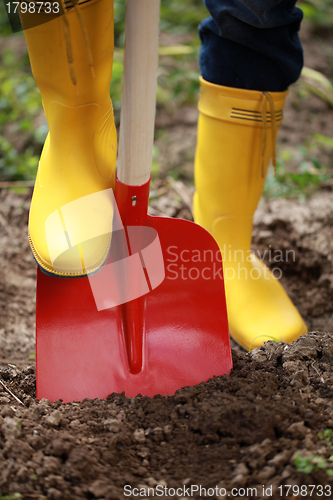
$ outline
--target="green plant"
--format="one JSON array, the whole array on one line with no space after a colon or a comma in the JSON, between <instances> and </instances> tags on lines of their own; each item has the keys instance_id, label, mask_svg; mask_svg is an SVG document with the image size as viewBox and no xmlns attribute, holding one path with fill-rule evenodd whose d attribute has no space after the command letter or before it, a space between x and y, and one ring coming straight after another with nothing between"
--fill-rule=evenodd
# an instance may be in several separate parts
<instances>
[{"instance_id":1,"label":"green plant","mask_svg":"<svg viewBox=\"0 0 333 500\"><path fill-rule=\"evenodd\" d=\"M313 138L320 144L327 146L328 146L333 149L333 138L325 136L321 134L313 134Z\"/></svg>"},{"instance_id":2,"label":"green plant","mask_svg":"<svg viewBox=\"0 0 333 500\"><path fill-rule=\"evenodd\" d=\"M333 443L333 430L329 428L328 428L322 433L318 433L318 438L321 440L325 440L327 446L331 446Z\"/></svg>"},{"instance_id":3,"label":"green plant","mask_svg":"<svg viewBox=\"0 0 333 500\"><path fill-rule=\"evenodd\" d=\"M161 22L160 26L162 31L171 32L178 35L181 34L186 34L190 32L196 32L199 24L205 17L208 17L209 13L205 7L202 0L184 0L180 1L174 0L163 0L161 4Z\"/></svg>"},{"instance_id":4,"label":"green plant","mask_svg":"<svg viewBox=\"0 0 333 500\"><path fill-rule=\"evenodd\" d=\"M305 19L311 22L315 28L320 27L328 27L333 25L333 0L302 0L299 5L302 10L304 14Z\"/></svg>"},{"instance_id":5,"label":"green plant","mask_svg":"<svg viewBox=\"0 0 333 500\"><path fill-rule=\"evenodd\" d=\"M19 153L6 138L0 136L0 180L6 180L10 181L17 180L30 180L35 178L38 164L38 157L33 154L32 148L28 148L23 154Z\"/></svg>"},{"instance_id":6,"label":"green plant","mask_svg":"<svg viewBox=\"0 0 333 500\"><path fill-rule=\"evenodd\" d=\"M0 490L0 500L18 500L23 498L21 494L19 493L11 493L7 495L3 496Z\"/></svg>"},{"instance_id":7,"label":"green plant","mask_svg":"<svg viewBox=\"0 0 333 500\"><path fill-rule=\"evenodd\" d=\"M305 474L309 474L323 468L328 476L333 476L333 470L331 467L332 463L329 463L333 461L333 455L329 458L329 462L326 461L324 457L319 455L312 455L308 457L303 457L298 453L295 454L294 464L297 471Z\"/></svg>"},{"instance_id":8,"label":"green plant","mask_svg":"<svg viewBox=\"0 0 333 500\"><path fill-rule=\"evenodd\" d=\"M264 190L264 195L270 197L297 197L301 199L305 199L316 191L320 186L324 185L331 179L325 167L321 164L316 156L312 151L320 142L323 143L327 138L324 136L320 136L318 141L318 134L313 136L313 142L309 141L305 146L299 146L295 151L283 150L279 155L276 168L276 177L272 168L269 169ZM289 165L296 164L297 166L290 171Z\"/></svg>"},{"instance_id":9,"label":"green plant","mask_svg":"<svg viewBox=\"0 0 333 500\"><path fill-rule=\"evenodd\" d=\"M3 2L0 2L0 35L7 35L12 33L5 7Z\"/></svg>"},{"instance_id":10,"label":"green plant","mask_svg":"<svg viewBox=\"0 0 333 500\"><path fill-rule=\"evenodd\" d=\"M155 144L153 147L153 159L152 164L151 175L152 179L154 179L158 177L160 169L160 163L157 161L159 153L160 153L158 148Z\"/></svg>"},{"instance_id":11,"label":"green plant","mask_svg":"<svg viewBox=\"0 0 333 500\"><path fill-rule=\"evenodd\" d=\"M275 337L271 336L267 336L268 341L276 342L277 343L281 343L281 340ZM250 352L253 348L253 343L255 342L256 338L255 338L251 344L249 350Z\"/></svg>"},{"instance_id":12,"label":"green plant","mask_svg":"<svg viewBox=\"0 0 333 500\"><path fill-rule=\"evenodd\" d=\"M38 114L42 112L42 104L40 95L32 76L26 69L26 55L19 57L9 48L0 54L0 180L29 180L35 178L39 154L48 129L42 126L35 127L34 121ZM12 36L19 39L22 34Z\"/></svg>"}]
</instances>

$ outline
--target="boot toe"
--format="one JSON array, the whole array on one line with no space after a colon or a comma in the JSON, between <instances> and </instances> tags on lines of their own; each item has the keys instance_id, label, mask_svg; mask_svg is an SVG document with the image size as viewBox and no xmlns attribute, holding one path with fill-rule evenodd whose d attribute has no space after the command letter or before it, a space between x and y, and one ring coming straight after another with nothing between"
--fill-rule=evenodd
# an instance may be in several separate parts
<instances>
[{"instance_id":1,"label":"boot toe","mask_svg":"<svg viewBox=\"0 0 333 500\"><path fill-rule=\"evenodd\" d=\"M37 189L32 203L29 220L29 238L32 251L36 261L43 271L50 274L67 277L83 276L96 271L103 265L107 258L111 242L114 207L113 190L109 189L88 195L65 204L53 211L52 203L46 205L44 200L40 205Z\"/></svg>"},{"instance_id":2,"label":"boot toe","mask_svg":"<svg viewBox=\"0 0 333 500\"><path fill-rule=\"evenodd\" d=\"M269 340L288 343L294 341L302 335L307 333L307 328L302 318L279 282L259 259L253 256L249 270L249 274L239 279L232 280L226 285L228 315L231 335L237 343L249 351L260 346L265 342ZM250 273L254 268L257 273ZM258 277L254 280L250 275Z\"/></svg>"}]
</instances>

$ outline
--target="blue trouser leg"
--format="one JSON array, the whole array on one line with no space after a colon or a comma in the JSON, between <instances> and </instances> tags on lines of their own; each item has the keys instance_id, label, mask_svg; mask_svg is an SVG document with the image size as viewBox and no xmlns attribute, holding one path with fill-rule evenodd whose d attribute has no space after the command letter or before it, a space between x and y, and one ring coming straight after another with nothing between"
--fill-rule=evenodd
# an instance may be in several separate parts
<instances>
[{"instance_id":1,"label":"blue trouser leg","mask_svg":"<svg viewBox=\"0 0 333 500\"><path fill-rule=\"evenodd\" d=\"M212 17L206 19L200 24L199 33L202 42L200 54L200 70L204 79L215 84L251 90L269 91L273 92L286 90L290 84L297 80L303 65L303 52L298 33L303 15L302 11L295 6L296 0L203 0Z\"/></svg>"}]
</instances>

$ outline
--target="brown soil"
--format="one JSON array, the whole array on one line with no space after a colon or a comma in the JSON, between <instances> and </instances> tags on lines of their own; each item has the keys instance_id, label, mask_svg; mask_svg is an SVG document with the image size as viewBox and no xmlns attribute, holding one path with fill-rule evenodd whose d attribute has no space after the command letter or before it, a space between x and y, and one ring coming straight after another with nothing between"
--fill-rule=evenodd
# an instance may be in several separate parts
<instances>
[{"instance_id":1,"label":"brown soil","mask_svg":"<svg viewBox=\"0 0 333 500\"><path fill-rule=\"evenodd\" d=\"M114 393L109 399L67 404L35 400L34 352L35 265L28 246L27 229L28 210L31 193L21 195L1 190L0 199L0 499L101 500L124 498L124 486L141 488L141 498L147 488L155 488L156 497L163 498L174 495L170 488L185 488L177 497L186 498L189 488L198 486L204 488L219 488L210 498L332 498L329 486L333 486L332 469L333 439L327 429L333 429L333 353L332 334L319 332L333 332L332 306L333 286L333 194L328 186L305 202L279 199L262 203L256 213L254 232L254 249L272 269L279 268L284 285L313 333L290 345L270 342L249 354L235 348L233 352L234 368L230 377L218 377L193 388L182 389L174 396L148 398L139 396L130 399ZM158 128L170 131L167 140L159 140L163 178L153 184L151 213L190 218L192 189L186 181L190 176L195 139L196 109L189 108L177 117L158 116ZM314 131L327 135L332 119L332 111L317 97L302 102L306 108L299 110L299 101L289 100L281 142L294 149ZM330 49L320 52L321 40L305 43L311 67L329 73ZM184 182L176 182L163 176L180 165ZM323 149L321 160L331 170L331 152ZM299 456L309 468L302 472ZM321 496L320 485L326 486Z\"/></svg>"},{"instance_id":2,"label":"brown soil","mask_svg":"<svg viewBox=\"0 0 333 500\"><path fill-rule=\"evenodd\" d=\"M262 492L264 487L273 489L270 498L286 498L285 493L288 484L291 492L297 492L300 486L314 485L313 498L320 498L320 485L326 485L325 493L329 493L333 482L326 469L315 467L311 474L303 474L295 469L295 457L319 457L318 464L332 455L331 439L319 439L320 434L333 425L332 415L333 375L333 348L330 334L313 333L291 345L278 344L271 342L249 354L233 351L234 369L230 378L226 376L211 379L208 383L179 390L175 396L127 398L123 395L113 394L106 400L86 400L81 403L63 404L59 401L52 404L46 400L38 401L34 398L35 386L34 367L26 367L21 371L11 365L0 370L0 379L25 405L18 404L4 389L0 394L0 426L1 430L0 469L0 488L3 494L20 493L24 499L37 498L60 499L124 499L125 484L130 489L139 488L142 493L149 488L155 488L156 498L163 488L165 498L172 495L172 488L219 488L219 495L213 494L212 498L268 498ZM242 493L256 487L257 494ZM179 492L178 498L186 496L186 492ZM283 496L278 488L283 485ZM289 498L300 498L292 493ZM200 495L194 490L195 498Z\"/></svg>"}]
</instances>

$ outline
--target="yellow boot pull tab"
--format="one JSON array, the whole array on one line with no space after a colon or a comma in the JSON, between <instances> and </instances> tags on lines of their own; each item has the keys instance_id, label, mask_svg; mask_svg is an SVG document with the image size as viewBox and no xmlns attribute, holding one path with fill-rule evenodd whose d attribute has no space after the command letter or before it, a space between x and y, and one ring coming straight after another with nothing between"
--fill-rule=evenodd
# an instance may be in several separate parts
<instances>
[{"instance_id":1,"label":"yellow boot pull tab","mask_svg":"<svg viewBox=\"0 0 333 500\"><path fill-rule=\"evenodd\" d=\"M272 142L272 161L274 168L274 177L276 177L276 150L277 130L276 117L275 106L274 101L272 96L268 91L266 96L269 103L271 120Z\"/></svg>"},{"instance_id":2,"label":"yellow boot pull tab","mask_svg":"<svg viewBox=\"0 0 333 500\"><path fill-rule=\"evenodd\" d=\"M262 115L263 131L262 145L261 156L261 173L263 181L264 183L265 175L265 155L267 144L267 116L266 105L267 97L265 92L263 92L262 95L262 100L261 104L262 108L261 111Z\"/></svg>"},{"instance_id":3,"label":"yellow boot pull tab","mask_svg":"<svg viewBox=\"0 0 333 500\"><path fill-rule=\"evenodd\" d=\"M69 23L68 21L66 8L64 4L64 0L62 0L64 10L64 14L61 18L61 24L62 26L66 49L66 54L70 78L75 88L76 88L77 81L74 66L74 62L72 46L71 39Z\"/></svg>"},{"instance_id":4,"label":"yellow boot pull tab","mask_svg":"<svg viewBox=\"0 0 333 500\"><path fill-rule=\"evenodd\" d=\"M69 72L72 83L76 89L77 79L74 66L74 60L72 48L70 29L67 17L67 10L64 4L64 0L62 0L65 15L61 17L61 21L65 40L67 61L68 62ZM71 6L74 10L80 25L84 40L88 63L90 67L93 79L95 77L95 73L94 69L92 52L87 31L80 9L79 4L79 0L70 0Z\"/></svg>"},{"instance_id":5,"label":"yellow boot pull tab","mask_svg":"<svg viewBox=\"0 0 333 500\"><path fill-rule=\"evenodd\" d=\"M264 170L265 159L265 155L267 144L267 116L266 103L268 100L270 111L271 128L272 136L272 162L274 169L274 177L276 177L276 146L277 132L276 115L274 101L272 95L268 92L263 92L262 95L263 96L262 103L262 111L263 131L263 135L262 158L261 156L262 164L262 177L266 176Z\"/></svg>"},{"instance_id":6,"label":"yellow boot pull tab","mask_svg":"<svg viewBox=\"0 0 333 500\"><path fill-rule=\"evenodd\" d=\"M79 0L71 0L72 4L74 4L74 6L75 12L79 21L81 29L84 39L87 57L88 63L90 67L93 79L94 77L95 79L95 73L94 69L92 52L90 43L87 30L82 16L81 13L79 5Z\"/></svg>"}]
</instances>

